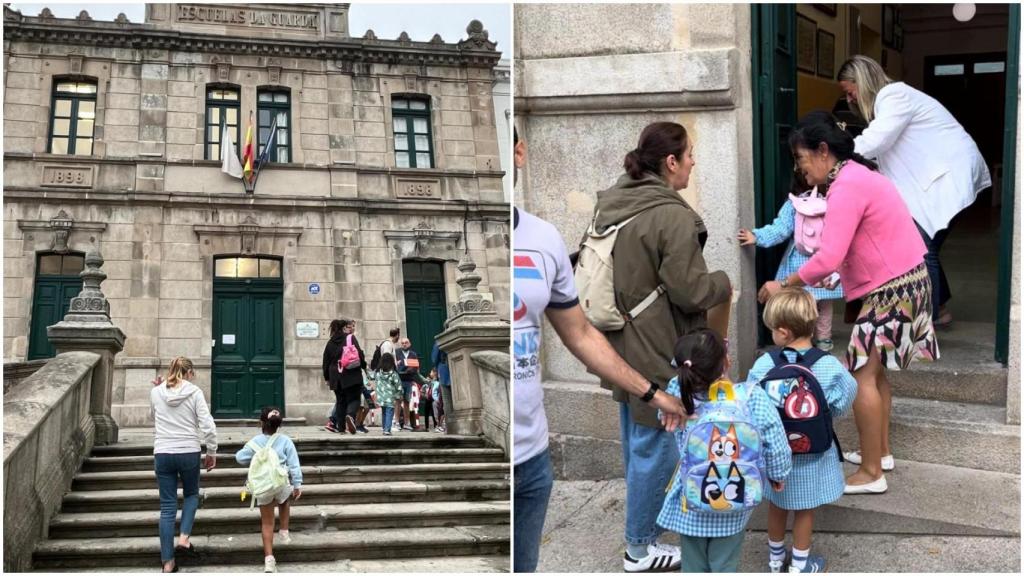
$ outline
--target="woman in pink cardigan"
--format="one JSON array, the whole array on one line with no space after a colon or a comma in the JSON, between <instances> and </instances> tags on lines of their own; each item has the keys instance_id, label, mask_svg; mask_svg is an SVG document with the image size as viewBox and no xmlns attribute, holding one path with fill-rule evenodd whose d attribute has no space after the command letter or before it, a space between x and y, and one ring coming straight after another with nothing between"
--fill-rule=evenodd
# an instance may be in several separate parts
<instances>
[{"instance_id":1,"label":"woman in pink cardigan","mask_svg":"<svg viewBox=\"0 0 1024 576\"><path fill-rule=\"evenodd\" d=\"M877 171L877 165L854 152L854 139L827 112L813 112L802 119L790 134L790 144L799 169L810 184L827 188L828 204L820 249L800 270L779 282L767 282L758 294L762 302L785 286L819 285L838 270L847 301L863 300L846 354L846 364L858 382L858 392L853 408L861 446L860 468L846 479L846 494L883 493L888 489L883 469L893 469L888 437L892 390L885 371L907 369L913 359L936 360L939 354L932 321L931 288L924 257L926 249L907 207L894 185Z\"/></svg>"}]
</instances>

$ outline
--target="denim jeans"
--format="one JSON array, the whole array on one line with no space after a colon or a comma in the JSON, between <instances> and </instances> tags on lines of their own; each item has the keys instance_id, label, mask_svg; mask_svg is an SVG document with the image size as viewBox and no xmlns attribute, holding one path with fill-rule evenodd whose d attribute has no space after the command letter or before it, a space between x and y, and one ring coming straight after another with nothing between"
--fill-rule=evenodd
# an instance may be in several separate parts
<instances>
[{"instance_id":1,"label":"denim jeans","mask_svg":"<svg viewBox=\"0 0 1024 576\"><path fill-rule=\"evenodd\" d=\"M918 225L918 230L927 248L927 252L925 256L925 263L927 267L932 288L932 301L933 321L939 318L939 308L945 304L951 297L950 287L939 259L939 252L949 233L949 228L936 232L935 237L929 237L925 231Z\"/></svg>"},{"instance_id":2,"label":"denim jeans","mask_svg":"<svg viewBox=\"0 0 1024 576\"><path fill-rule=\"evenodd\" d=\"M542 453L514 467L514 529L513 572L535 572L539 559L539 550L547 508L553 484L553 472L548 450L546 448Z\"/></svg>"},{"instance_id":3,"label":"denim jeans","mask_svg":"<svg viewBox=\"0 0 1024 576\"><path fill-rule=\"evenodd\" d=\"M190 535L199 503L198 497L200 474L200 452L175 454L155 454L154 463L159 488L160 510L159 532L162 562L168 562L174 559L174 538L175 518L177 511L177 488L179 476L182 484L184 501L182 509L180 533Z\"/></svg>"},{"instance_id":4,"label":"denim jeans","mask_svg":"<svg viewBox=\"0 0 1024 576\"><path fill-rule=\"evenodd\" d=\"M392 427L392 418L394 414L394 406L382 406L382 428L384 432L390 432Z\"/></svg>"},{"instance_id":5,"label":"denim jeans","mask_svg":"<svg viewBox=\"0 0 1024 576\"><path fill-rule=\"evenodd\" d=\"M666 488L679 459L678 450L671 434L660 428L653 428L637 424L632 420L628 403L620 403L620 429L626 485L626 515L625 538L628 545L645 545L654 543L663 529L657 526L656 520L661 510Z\"/></svg>"}]
</instances>

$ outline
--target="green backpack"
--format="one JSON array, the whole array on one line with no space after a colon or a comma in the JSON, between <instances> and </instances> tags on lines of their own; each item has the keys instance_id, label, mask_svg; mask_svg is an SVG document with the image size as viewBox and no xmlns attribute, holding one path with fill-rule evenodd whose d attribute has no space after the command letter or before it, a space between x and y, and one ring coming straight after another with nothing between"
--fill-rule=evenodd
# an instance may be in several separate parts
<instances>
[{"instance_id":1,"label":"green backpack","mask_svg":"<svg viewBox=\"0 0 1024 576\"><path fill-rule=\"evenodd\" d=\"M243 488L241 495L243 502L247 494L252 494L253 498L250 504L252 510L258 498L276 494L289 482L288 470L281 462L279 456L272 446L278 435L274 433L262 448L252 440L247 443L255 452L249 466L246 484Z\"/></svg>"}]
</instances>

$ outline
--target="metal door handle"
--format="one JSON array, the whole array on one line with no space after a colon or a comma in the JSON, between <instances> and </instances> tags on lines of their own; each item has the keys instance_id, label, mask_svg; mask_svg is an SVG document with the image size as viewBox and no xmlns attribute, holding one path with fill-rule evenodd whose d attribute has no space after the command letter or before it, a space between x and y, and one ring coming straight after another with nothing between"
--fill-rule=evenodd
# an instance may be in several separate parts
<instances>
[{"instance_id":1,"label":"metal door handle","mask_svg":"<svg viewBox=\"0 0 1024 576\"><path fill-rule=\"evenodd\" d=\"M779 92L782 93L795 93L797 89L784 87L779 87Z\"/></svg>"}]
</instances>

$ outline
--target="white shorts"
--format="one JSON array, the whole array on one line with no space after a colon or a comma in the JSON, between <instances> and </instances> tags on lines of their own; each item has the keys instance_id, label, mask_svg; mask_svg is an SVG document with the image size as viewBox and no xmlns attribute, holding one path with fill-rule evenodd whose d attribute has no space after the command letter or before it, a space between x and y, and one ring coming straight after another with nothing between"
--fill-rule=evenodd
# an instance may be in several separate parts
<instances>
[{"instance_id":1,"label":"white shorts","mask_svg":"<svg viewBox=\"0 0 1024 576\"><path fill-rule=\"evenodd\" d=\"M265 506L273 503L282 504L288 501L293 492L293 486L287 483L278 493L274 494L265 495L257 498L256 503L259 506Z\"/></svg>"}]
</instances>

